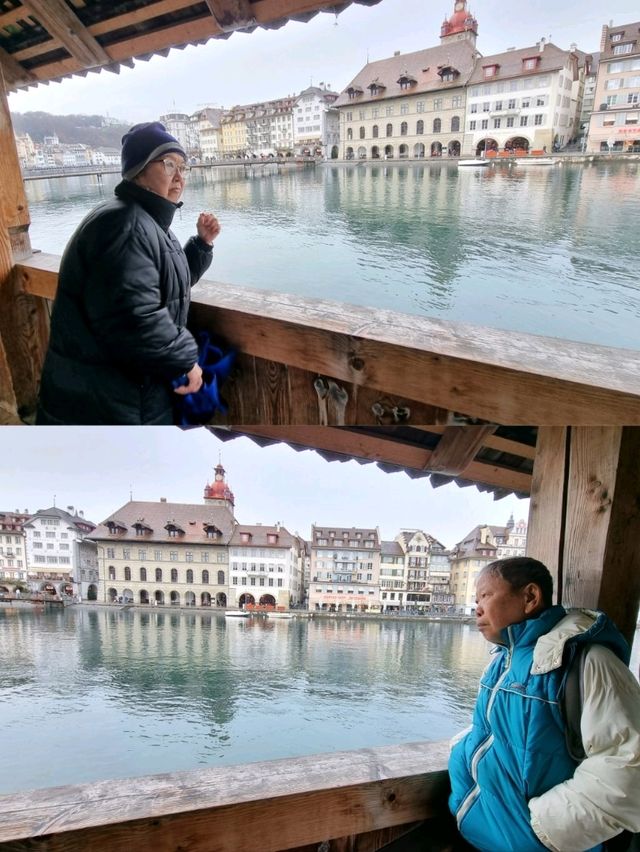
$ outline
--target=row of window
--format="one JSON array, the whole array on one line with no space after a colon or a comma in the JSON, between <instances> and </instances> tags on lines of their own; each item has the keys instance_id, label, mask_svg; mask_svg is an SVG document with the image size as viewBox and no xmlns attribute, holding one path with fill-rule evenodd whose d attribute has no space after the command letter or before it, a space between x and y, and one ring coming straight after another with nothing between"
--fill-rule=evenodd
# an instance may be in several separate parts
<instances>
[{"instance_id":1,"label":"row of window","mask_svg":"<svg viewBox=\"0 0 640 852\"><path fill-rule=\"evenodd\" d=\"M619 73L630 71L636 71L640 70L640 56L631 59L615 61L608 63L607 72L608 74Z\"/></svg>"},{"instance_id":2,"label":"row of window","mask_svg":"<svg viewBox=\"0 0 640 852\"><path fill-rule=\"evenodd\" d=\"M460 128L460 118L457 116L453 116L450 121L450 132L459 132ZM433 133L442 133L442 118L437 118L433 120L432 129ZM424 135L424 121L419 119L416 123L415 135ZM393 123L387 123L385 129L386 137L393 137L394 133ZM400 126L400 135L404 136L408 135L408 122L402 122ZM372 138L379 138L379 129L378 125L373 125L372 130ZM359 139L366 139L366 129L362 125L359 129ZM347 127L347 140L353 140L353 127Z\"/></svg>"},{"instance_id":3,"label":"row of window","mask_svg":"<svg viewBox=\"0 0 640 852\"><path fill-rule=\"evenodd\" d=\"M367 591L362 589L355 591L353 589L347 590L338 587L335 591L336 594L355 594L362 595L367 594L371 596L375 594L374 590ZM332 588L323 589L319 587L315 589L316 593L327 594L333 594L334 592Z\"/></svg>"},{"instance_id":4,"label":"row of window","mask_svg":"<svg viewBox=\"0 0 640 852\"><path fill-rule=\"evenodd\" d=\"M640 103L640 95L637 93L629 93L626 97L615 95L608 95L606 98L606 102L607 106L626 105L634 105Z\"/></svg>"},{"instance_id":5,"label":"row of window","mask_svg":"<svg viewBox=\"0 0 640 852\"><path fill-rule=\"evenodd\" d=\"M9 544L13 543L12 542L12 536L8 535L5 535L4 538L5 543ZM18 544L23 540L21 536L14 536L13 539L14 544Z\"/></svg>"},{"instance_id":6,"label":"row of window","mask_svg":"<svg viewBox=\"0 0 640 852\"><path fill-rule=\"evenodd\" d=\"M273 587L274 585L278 587L283 587L283 578L277 578L277 582L275 582L274 578L267 578L262 577L258 578L254 577L250 577L247 583L247 577L240 577L240 586L248 586L246 585L254 586L265 586ZM238 577L232 576L232 586L238 586Z\"/></svg>"},{"instance_id":7,"label":"row of window","mask_svg":"<svg viewBox=\"0 0 640 852\"><path fill-rule=\"evenodd\" d=\"M201 572L201 584L210 584L210 572L206 569ZM132 570L129 566L125 566L123 570L124 581L132 581ZM148 580L148 573L145 567L139 568L139 581L144 582ZM188 568L185 575L185 583L194 583L194 571ZM108 580L117 580L115 566L108 566ZM217 585L225 585L225 571L217 571ZM154 573L156 582L162 582L163 578L163 569L157 567ZM179 582L178 570L174 568L170 572L170 582Z\"/></svg>"},{"instance_id":8,"label":"row of window","mask_svg":"<svg viewBox=\"0 0 640 852\"><path fill-rule=\"evenodd\" d=\"M635 77L623 78L613 78L605 81L605 89L610 90L628 88L640 88L640 76L633 76Z\"/></svg>"},{"instance_id":9,"label":"row of window","mask_svg":"<svg viewBox=\"0 0 640 852\"><path fill-rule=\"evenodd\" d=\"M216 562L221 563L227 563L226 551L221 549L216 551ZM202 551L198 554L200 562L210 562L210 553L207 551ZM163 551L159 550L153 550L153 557L154 561L164 561ZM147 561L147 550L139 549L137 552L137 560L142 561ZM179 551L169 551L169 561L174 562L179 562ZM107 559L116 559L116 553L115 548L107 547L106 552ZM184 551L185 562L191 562L195 561L193 551ZM131 559L131 550L128 548L122 548L122 559Z\"/></svg>"},{"instance_id":10,"label":"row of window","mask_svg":"<svg viewBox=\"0 0 640 852\"><path fill-rule=\"evenodd\" d=\"M70 557L60 556L46 556L43 554L34 554L34 562L38 563L55 564L70 564L71 562Z\"/></svg>"},{"instance_id":11,"label":"row of window","mask_svg":"<svg viewBox=\"0 0 640 852\"><path fill-rule=\"evenodd\" d=\"M540 126L544 124L544 114L537 114L533 116L520 116L518 122L518 127L525 127L533 125ZM512 128L516 126L516 121L514 117L508 117L505 119L497 118L493 119L492 125L493 129L500 129L503 125L503 120L505 128ZM489 119L484 119L479 122L476 120L469 121L469 130L473 131L479 128L484 130L489 128ZM528 119L533 118L532 122Z\"/></svg>"},{"instance_id":12,"label":"row of window","mask_svg":"<svg viewBox=\"0 0 640 852\"><path fill-rule=\"evenodd\" d=\"M506 81L500 81L490 84L472 86L469 90L469 97L479 97L485 95L498 94L510 91L518 91L548 87L550 83L550 79L549 75L540 75ZM562 83L561 77L558 84Z\"/></svg>"},{"instance_id":13,"label":"row of window","mask_svg":"<svg viewBox=\"0 0 640 852\"><path fill-rule=\"evenodd\" d=\"M46 531L45 536L47 538L56 538L56 531ZM40 531L35 530L33 533L33 538L41 538L42 534ZM69 535L65 532L60 532L60 539L68 539Z\"/></svg>"},{"instance_id":14,"label":"row of window","mask_svg":"<svg viewBox=\"0 0 640 852\"><path fill-rule=\"evenodd\" d=\"M480 112L496 112L520 108L525 109L537 106L546 106L548 102L548 96L542 95L534 98L523 98L519 100L514 98L506 101L500 100L493 102L474 103L470 105L470 113L473 114Z\"/></svg>"},{"instance_id":15,"label":"row of window","mask_svg":"<svg viewBox=\"0 0 640 852\"><path fill-rule=\"evenodd\" d=\"M248 563L244 562L240 563L234 562L231 565L232 570L252 571L256 571L272 573L276 572L280 573L284 573L284 566L281 564L276 565L261 563Z\"/></svg>"},{"instance_id":16,"label":"row of window","mask_svg":"<svg viewBox=\"0 0 640 852\"><path fill-rule=\"evenodd\" d=\"M458 109L462 107L463 99L461 95L456 95L445 102L445 98L440 97L429 100L429 108L434 111L440 111L444 109ZM358 120L376 119L382 116L390 117L395 115L395 105L391 104L384 107L375 107L371 108L371 114L369 117L369 110L365 109L358 110ZM415 113L421 113L427 112L427 101L415 101ZM404 102L399 105L399 115L406 115L410 113L410 103ZM344 115L347 122L353 121L354 111L347 111Z\"/></svg>"},{"instance_id":17,"label":"row of window","mask_svg":"<svg viewBox=\"0 0 640 852\"><path fill-rule=\"evenodd\" d=\"M639 124L639 117L637 112L631 113L616 113L606 114L602 116L602 126L606 127L609 126L622 126L620 125L631 126Z\"/></svg>"},{"instance_id":18,"label":"row of window","mask_svg":"<svg viewBox=\"0 0 640 852\"><path fill-rule=\"evenodd\" d=\"M46 543L46 549L53 549L57 546L60 550L69 550L70 545L66 543ZM44 542L33 542L33 549L42 549L44 546Z\"/></svg>"}]
</instances>

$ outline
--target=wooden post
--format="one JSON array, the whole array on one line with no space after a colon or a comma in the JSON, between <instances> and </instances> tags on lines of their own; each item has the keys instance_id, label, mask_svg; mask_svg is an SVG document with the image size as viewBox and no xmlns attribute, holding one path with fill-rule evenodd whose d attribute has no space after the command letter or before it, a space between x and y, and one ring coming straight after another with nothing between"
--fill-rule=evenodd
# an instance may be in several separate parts
<instances>
[{"instance_id":1,"label":"wooden post","mask_svg":"<svg viewBox=\"0 0 640 852\"><path fill-rule=\"evenodd\" d=\"M30 220L11 119L3 82L0 77L0 171L2 175L2 194L0 198L0 423L20 423L22 418L29 418L35 410L40 375L48 334L48 312L45 302L25 293L14 267L15 262L29 257L32 253L28 231Z\"/></svg>"},{"instance_id":2,"label":"wooden post","mask_svg":"<svg viewBox=\"0 0 640 852\"><path fill-rule=\"evenodd\" d=\"M558 583L558 599L565 606L603 609L614 620L629 642L633 641L640 601L640 429L636 427L609 427L585 426L560 429L541 427L538 434L538 448L533 475L531 513L527 553L547 563Z\"/></svg>"}]
</instances>

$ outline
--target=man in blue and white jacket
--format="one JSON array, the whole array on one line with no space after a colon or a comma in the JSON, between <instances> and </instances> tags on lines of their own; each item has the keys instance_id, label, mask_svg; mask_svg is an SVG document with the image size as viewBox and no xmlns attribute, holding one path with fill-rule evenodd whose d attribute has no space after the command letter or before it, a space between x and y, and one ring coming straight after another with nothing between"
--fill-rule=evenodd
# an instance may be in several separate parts
<instances>
[{"instance_id":1,"label":"man in blue and white jacket","mask_svg":"<svg viewBox=\"0 0 640 852\"><path fill-rule=\"evenodd\" d=\"M454 740L449 765L452 791L449 804L463 838L482 852L533 852L548 849L558 852L581 852L604 849L601 844L623 831L640 832L640 686L628 668L629 646L605 613L585 610L568 611L552 604L553 583L547 567L536 560L523 557L499 560L485 567L478 578L476 593L476 620L483 637L496 645L493 659L482 676L472 726ZM584 661L581 731L586 758L580 763L571 758L566 742L562 698L568 668L580 644L589 645Z\"/></svg>"}]
</instances>

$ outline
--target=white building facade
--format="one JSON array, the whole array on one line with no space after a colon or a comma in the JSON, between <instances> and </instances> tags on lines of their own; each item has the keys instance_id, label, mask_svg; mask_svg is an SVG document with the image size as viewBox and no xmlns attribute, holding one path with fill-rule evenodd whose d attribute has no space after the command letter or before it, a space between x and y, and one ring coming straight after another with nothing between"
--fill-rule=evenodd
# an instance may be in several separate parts
<instances>
[{"instance_id":1,"label":"white building facade","mask_svg":"<svg viewBox=\"0 0 640 852\"><path fill-rule=\"evenodd\" d=\"M230 545L230 567L229 604L243 608L255 605L287 609L291 606L300 606L304 598L304 543L277 523L273 526L255 525L251 526L239 525L234 532Z\"/></svg>"},{"instance_id":2,"label":"white building facade","mask_svg":"<svg viewBox=\"0 0 640 852\"><path fill-rule=\"evenodd\" d=\"M302 91L296 100L293 109L293 125L295 153L300 156L321 157L325 159L337 158L339 153L340 118L339 112L333 107L339 96L322 84L318 87L311 86Z\"/></svg>"},{"instance_id":3,"label":"white building facade","mask_svg":"<svg viewBox=\"0 0 640 852\"><path fill-rule=\"evenodd\" d=\"M381 548L379 531L375 529L328 527L319 527L313 524L311 532L311 576L308 595L310 610L380 612L380 558Z\"/></svg>"},{"instance_id":4,"label":"white building facade","mask_svg":"<svg viewBox=\"0 0 640 852\"><path fill-rule=\"evenodd\" d=\"M24 583L27 579L26 535L24 529L24 524L29 520L30 516L27 512L21 513L17 509L15 512L7 511L0 511L0 582L14 580Z\"/></svg>"}]
</instances>

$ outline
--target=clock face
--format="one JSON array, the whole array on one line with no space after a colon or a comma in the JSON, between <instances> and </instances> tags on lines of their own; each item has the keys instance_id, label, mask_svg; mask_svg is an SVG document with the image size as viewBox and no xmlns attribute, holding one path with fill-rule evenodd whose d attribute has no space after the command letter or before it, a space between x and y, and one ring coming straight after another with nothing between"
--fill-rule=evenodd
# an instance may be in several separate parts
<instances>
[{"instance_id":1,"label":"clock face","mask_svg":"<svg viewBox=\"0 0 640 852\"><path fill-rule=\"evenodd\" d=\"M455 10L456 12L461 11L463 11L465 6L465 2L460 2L460 0L457 0L459 1L455 3Z\"/></svg>"}]
</instances>

